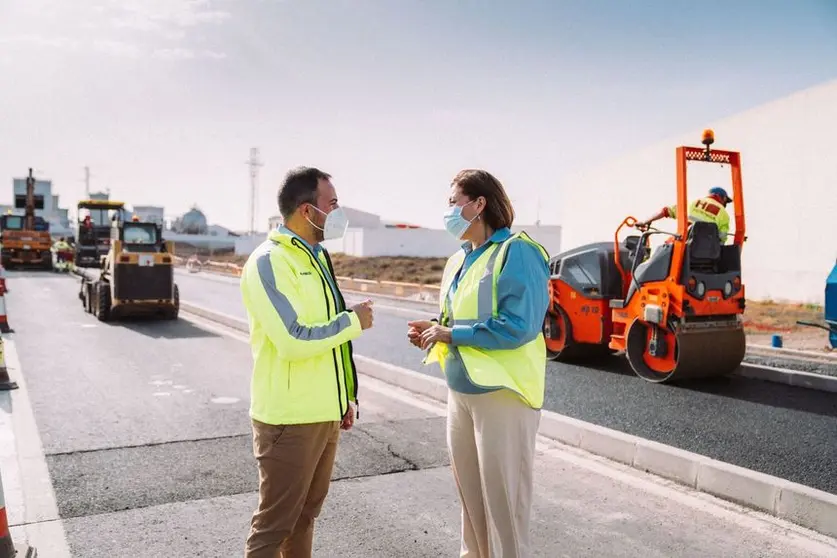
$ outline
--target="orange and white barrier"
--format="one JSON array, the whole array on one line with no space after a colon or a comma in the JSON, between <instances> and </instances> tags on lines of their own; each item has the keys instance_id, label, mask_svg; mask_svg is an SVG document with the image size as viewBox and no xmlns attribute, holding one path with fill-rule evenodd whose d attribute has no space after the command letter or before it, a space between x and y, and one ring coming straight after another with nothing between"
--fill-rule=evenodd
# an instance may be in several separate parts
<instances>
[{"instance_id":1,"label":"orange and white barrier","mask_svg":"<svg viewBox=\"0 0 837 558\"><path fill-rule=\"evenodd\" d=\"M2 481L2 476L0 476L0 558L11 558L15 557L17 553L13 542L11 538L5 504Z\"/></svg>"},{"instance_id":2,"label":"orange and white barrier","mask_svg":"<svg viewBox=\"0 0 837 558\"><path fill-rule=\"evenodd\" d=\"M2 294L0 294L0 333L12 333L13 331L8 321L7 311L6 309L5 292Z\"/></svg>"},{"instance_id":3,"label":"orange and white barrier","mask_svg":"<svg viewBox=\"0 0 837 558\"><path fill-rule=\"evenodd\" d=\"M0 391L9 391L19 388L16 382L11 381L5 361L5 348L3 339L0 336ZM0 554L0 558L2 558L2 554Z\"/></svg>"}]
</instances>

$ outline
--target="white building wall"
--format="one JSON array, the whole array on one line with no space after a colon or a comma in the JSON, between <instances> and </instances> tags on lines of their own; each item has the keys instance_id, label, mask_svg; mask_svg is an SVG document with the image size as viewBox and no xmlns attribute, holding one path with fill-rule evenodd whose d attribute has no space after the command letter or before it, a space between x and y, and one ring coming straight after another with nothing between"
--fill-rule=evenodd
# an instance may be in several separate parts
<instances>
[{"instance_id":1,"label":"white building wall","mask_svg":"<svg viewBox=\"0 0 837 558\"><path fill-rule=\"evenodd\" d=\"M258 234L254 235L247 235L236 237L228 237L234 239L235 255L244 256L251 254L260 244L266 240L267 236L266 234Z\"/></svg>"},{"instance_id":2,"label":"white building wall","mask_svg":"<svg viewBox=\"0 0 837 558\"><path fill-rule=\"evenodd\" d=\"M715 130L715 148L741 152L747 241L741 254L747 298L823 303L826 279L837 257L837 164L833 161L837 147L837 80L705 126ZM618 225L627 214L643 220L676 199L675 148L680 145L700 146L702 129L695 129L685 134L573 176L563 186L560 212L567 249L590 242L611 240ZM704 194L711 186L720 185L731 193L730 168L690 161L688 170L689 200ZM675 230L675 220L662 220L656 224L666 230Z\"/></svg>"},{"instance_id":3,"label":"white building wall","mask_svg":"<svg viewBox=\"0 0 837 558\"><path fill-rule=\"evenodd\" d=\"M448 257L461 247L462 242L453 238L446 230L432 229L399 229L391 228L369 229L350 229L342 239L327 241L322 244L332 253L342 253L358 257L400 256L407 257ZM532 238L544 246L550 255L558 254L561 244L561 226L535 226L514 226L513 231L525 230Z\"/></svg>"}]
</instances>

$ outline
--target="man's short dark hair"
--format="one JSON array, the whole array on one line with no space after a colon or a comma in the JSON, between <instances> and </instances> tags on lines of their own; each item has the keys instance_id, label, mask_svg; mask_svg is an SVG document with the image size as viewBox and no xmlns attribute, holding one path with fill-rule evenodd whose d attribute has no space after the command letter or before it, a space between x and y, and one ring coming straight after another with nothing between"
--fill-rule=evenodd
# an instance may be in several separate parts
<instances>
[{"instance_id":1,"label":"man's short dark hair","mask_svg":"<svg viewBox=\"0 0 837 558\"><path fill-rule=\"evenodd\" d=\"M332 176L316 168L302 166L290 170L286 175L278 193L278 206L283 219L287 221L300 206L305 203L316 204L317 189L320 180L330 180Z\"/></svg>"}]
</instances>

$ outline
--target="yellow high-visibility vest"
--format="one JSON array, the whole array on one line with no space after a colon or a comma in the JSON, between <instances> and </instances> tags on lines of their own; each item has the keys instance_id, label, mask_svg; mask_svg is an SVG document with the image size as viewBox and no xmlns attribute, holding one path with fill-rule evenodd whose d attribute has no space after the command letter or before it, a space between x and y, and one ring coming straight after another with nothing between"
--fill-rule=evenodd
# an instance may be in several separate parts
<instances>
[{"instance_id":1,"label":"yellow high-visibility vest","mask_svg":"<svg viewBox=\"0 0 837 558\"><path fill-rule=\"evenodd\" d=\"M424 364L438 362L444 373L446 356L452 351L459 354L470 381L477 386L485 388L506 388L520 396L526 404L535 409L541 409L544 399L546 360L546 348L543 334L539 333L535 339L516 348L507 350L488 350L472 346L453 346L443 343L436 343L428 353ZM513 235L503 242L489 246L477 259L460 279L450 305L448 293L454 278L464 262L465 252L460 250L448 259L444 272L440 293L441 324L450 327L457 325L470 325L498 317L497 298L497 282L505 260L505 255L511 242L518 241L528 242L537 247L547 262L549 257L546 251L525 233L521 232Z\"/></svg>"},{"instance_id":2,"label":"yellow high-visibility vest","mask_svg":"<svg viewBox=\"0 0 837 558\"><path fill-rule=\"evenodd\" d=\"M301 424L341 420L351 401L357 402L357 375L350 341L360 336L361 326L357 314L347 310L340 290L332 291L333 271L325 251L314 252L294 235L278 230L269 232L268 239L251 254L242 270L240 282L242 297L248 316L253 362L250 416L257 421L269 424Z\"/></svg>"},{"instance_id":3,"label":"yellow high-visibility vest","mask_svg":"<svg viewBox=\"0 0 837 558\"><path fill-rule=\"evenodd\" d=\"M691 203L689 209L688 218L690 222L702 221L715 223L718 227L721 244L725 243L729 232L730 224L730 217L724 206L720 202L709 196L695 200ZM676 204L667 208L669 217L676 218Z\"/></svg>"}]
</instances>

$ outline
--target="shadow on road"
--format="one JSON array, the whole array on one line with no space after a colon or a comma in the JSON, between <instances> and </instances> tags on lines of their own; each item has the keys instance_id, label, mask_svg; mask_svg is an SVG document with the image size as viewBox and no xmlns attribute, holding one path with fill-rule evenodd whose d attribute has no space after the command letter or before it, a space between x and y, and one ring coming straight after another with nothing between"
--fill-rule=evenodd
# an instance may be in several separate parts
<instances>
[{"instance_id":1,"label":"shadow on road","mask_svg":"<svg viewBox=\"0 0 837 558\"><path fill-rule=\"evenodd\" d=\"M182 319L171 321L152 318L125 318L112 321L112 325L124 327L151 338L164 339L216 338L221 336L220 335L202 328L192 323Z\"/></svg>"},{"instance_id":2,"label":"shadow on road","mask_svg":"<svg viewBox=\"0 0 837 558\"><path fill-rule=\"evenodd\" d=\"M837 418L837 394L732 375L718 378L690 380L675 384L653 384L637 377L624 356L614 355L594 358L575 365L593 370L615 375L627 381L645 384L644 389L655 390L686 390L774 407Z\"/></svg>"}]
</instances>

